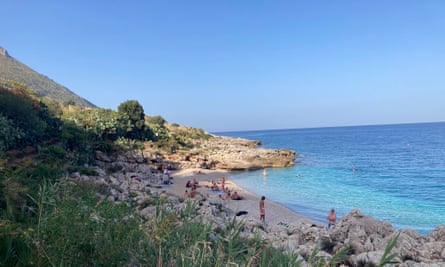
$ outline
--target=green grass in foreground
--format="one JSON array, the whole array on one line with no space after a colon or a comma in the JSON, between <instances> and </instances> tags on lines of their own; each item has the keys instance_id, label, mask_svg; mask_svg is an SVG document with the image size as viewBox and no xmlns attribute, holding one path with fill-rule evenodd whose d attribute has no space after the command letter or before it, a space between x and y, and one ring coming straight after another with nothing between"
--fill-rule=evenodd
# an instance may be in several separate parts
<instances>
[{"instance_id":1,"label":"green grass in foreground","mask_svg":"<svg viewBox=\"0 0 445 267\"><path fill-rule=\"evenodd\" d=\"M244 225L233 219L226 222L224 229L216 228L209 222L203 222L196 219L197 206L191 202L186 202L184 208L179 210L166 200L154 198L152 207L155 212L150 218L142 218L130 203L114 203L99 198L97 194L99 187L91 184L76 184L71 182L57 183L46 182L40 186L37 197L28 196L32 205L23 210L29 210L31 218L24 222L15 221L2 214L0 225L0 266L183 266L302 266L302 259L296 254L273 248L264 240L257 236L248 239L241 236ZM345 249L340 250L330 259L318 255L319 251L317 247L306 261L309 266L338 266L347 260L349 251ZM395 258L397 254L389 254L397 241L397 235L388 245L378 267L396 263Z\"/></svg>"},{"instance_id":2,"label":"green grass in foreground","mask_svg":"<svg viewBox=\"0 0 445 267\"><path fill-rule=\"evenodd\" d=\"M240 236L243 225L234 221L227 222L227 228L219 231L213 230L212 224L194 220L196 208L191 202L187 203L185 209L175 212L168 203L158 200L155 206L156 215L148 219L144 219L131 207L125 203L118 204L102 200L96 196L95 189L88 185L45 183L40 188L38 198L33 198L32 219L25 224L18 224L3 217L0 226L0 266L299 266L296 255L290 255L270 247L260 238L246 239Z\"/></svg>"}]
</instances>

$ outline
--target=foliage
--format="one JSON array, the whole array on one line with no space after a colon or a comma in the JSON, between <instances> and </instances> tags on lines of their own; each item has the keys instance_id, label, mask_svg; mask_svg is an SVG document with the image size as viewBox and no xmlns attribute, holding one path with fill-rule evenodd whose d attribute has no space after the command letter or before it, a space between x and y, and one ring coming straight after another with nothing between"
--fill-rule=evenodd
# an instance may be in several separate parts
<instances>
[{"instance_id":1,"label":"foliage","mask_svg":"<svg viewBox=\"0 0 445 267\"><path fill-rule=\"evenodd\" d=\"M61 130L61 139L59 144L67 153L66 155L68 163L75 166L78 165L82 165L89 162L93 161L93 154L92 154L94 146L92 139L94 139L86 130L76 125L71 121L65 121L63 126Z\"/></svg>"},{"instance_id":2,"label":"foliage","mask_svg":"<svg viewBox=\"0 0 445 267\"><path fill-rule=\"evenodd\" d=\"M40 164L34 168L10 167L0 169L0 219L3 217L15 221L22 222L27 220L29 216L29 212L33 209L33 205L29 201L28 195L36 196L40 184L43 180L56 181L61 175L60 169L50 164Z\"/></svg>"},{"instance_id":3,"label":"foliage","mask_svg":"<svg viewBox=\"0 0 445 267\"><path fill-rule=\"evenodd\" d=\"M144 110L137 100L128 100L118 105L118 113L127 116L128 119L126 124L129 126L126 131L125 137L134 139L143 140L147 138L151 138L151 133L149 129L145 124L145 117Z\"/></svg>"},{"instance_id":4,"label":"foliage","mask_svg":"<svg viewBox=\"0 0 445 267\"><path fill-rule=\"evenodd\" d=\"M330 239L322 239L320 245L320 249L329 253L332 253L334 248L336 244L335 242L334 242Z\"/></svg>"},{"instance_id":5,"label":"foliage","mask_svg":"<svg viewBox=\"0 0 445 267\"><path fill-rule=\"evenodd\" d=\"M62 170L66 163L66 158L67 154L65 150L61 147L56 145L47 145L49 146L42 147L39 154L37 158L37 159L41 160L39 165L46 165L55 167Z\"/></svg>"},{"instance_id":6,"label":"foliage","mask_svg":"<svg viewBox=\"0 0 445 267\"><path fill-rule=\"evenodd\" d=\"M166 121L163 117L159 116L147 116L146 115L145 120L148 125L156 125L160 127L163 127L166 122Z\"/></svg>"},{"instance_id":7,"label":"foliage","mask_svg":"<svg viewBox=\"0 0 445 267\"><path fill-rule=\"evenodd\" d=\"M11 223L10 221L5 220L0 223L0 266L31 266L32 261L35 256L26 239L27 235L32 231L30 228L26 229L22 229L16 225Z\"/></svg>"},{"instance_id":8,"label":"foliage","mask_svg":"<svg viewBox=\"0 0 445 267\"><path fill-rule=\"evenodd\" d=\"M331 259L328 259L322 256L319 256L319 251L320 251L318 247L315 247L307 260L309 266L326 266L333 267L337 266L346 261L350 252L349 248L343 248L339 250L333 255Z\"/></svg>"},{"instance_id":9,"label":"foliage","mask_svg":"<svg viewBox=\"0 0 445 267\"><path fill-rule=\"evenodd\" d=\"M126 133L127 129L131 127L128 122L128 115L122 113L118 113L112 110L108 109L92 109L91 119L94 123L90 127L90 131L97 136L102 140L115 140Z\"/></svg>"},{"instance_id":10,"label":"foliage","mask_svg":"<svg viewBox=\"0 0 445 267\"><path fill-rule=\"evenodd\" d=\"M11 148L12 148L16 147L20 142L20 138L21 140L25 135L25 134L22 129L15 126L13 121L4 116L0 113L0 151L5 151Z\"/></svg>"},{"instance_id":11,"label":"foliage","mask_svg":"<svg viewBox=\"0 0 445 267\"><path fill-rule=\"evenodd\" d=\"M384 254L383 254L379 263L379 267L383 267L389 264L396 264L400 262L394 259L398 256L398 253L394 253L390 254L392 250L395 246L397 243L398 239L400 235L400 231L399 233L391 239L390 240L385 249Z\"/></svg>"},{"instance_id":12,"label":"foliage","mask_svg":"<svg viewBox=\"0 0 445 267\"><path fill-rule=\"evenodd\" d=\"M79 128L84 130L87 137L88 138L95 141L114 141L122 138L134 140L144 140L152 138L152 133L149 127L145 126L143 118L141 121L133 120L130 116L136 117L134 116L136 115L127 113L126 109L122 107L122 103L120 107L123 111L117 112L110 109L102 109L98 108L90 109L75 109L65 110L63 117L66 122L76 126ZM128 107L125 104L124 107Z\"/></svg>"},{"instance_id":13,"label":"foliage","mask_svg":"<svg viewBox=\"0 0 445 267\"><path fill-rule=\"evenodd\" d=\"M136 244L140 234L138 228L138 217L123 203L119 204L98 200L93 191L85 188L69 187L64 187L65 198L59 198L57 192L59 192L58 184L44 184L40 189L38 198L32 198L37 207L37 222L34 233L31 237L33 247L37 252L41 265L61 265L68 264L72 266L121 266L130 261L132 253L132 247Z\"/></svg>"},{"instance_id":14,"label":"foliage","mask_svg":"<svg viewBox=\"0 0 445 267\"><path fill-rule=\"evenodd\" d=\"M132 139L125 138L123 137L119 137L115 142L118 146L127 149L135 149L140 150L144 148L144 143L140 141Z\"/></svg>"},{"instance_id":15,"label":"foliage","mask_svg":"<svg viewBox=\"0 0 445 267\"><path fill-rule=\"evenodd\" d=\"M151 217L144 219L124 203L115 203L98 199L96 193L98 189L90 185L43 182L35 196L28 195L33 205L33 216L27 225L0 225L0 246L5 248L0 255L0 262L12 266L60 266L64 265L75 266L219 266L231 265L248 266L301 266L296 255L287 255L283 251L271 248L258 237L251 239L242 238L240 234L244 226L234 220L227 222L227 230L215 234L211 223L195 219L196 206L189 201L188 208L174 213L169 202L160 199L156 203L156 213Z\"/></svg>"},{"instance_id":16,"label":"foliage","mask_svg":"<svg viewBox=\"0 0 445 267\"><path fill-rule=\"evenodd\" d=\"M15 146L20 148L50 139L59 135L62 122L51 115L46 105L37 99L33 98L32 94L29 89L25 87L15 86L10 89L0 86L0 112L3 123L7 128L6 132L11 132L14 136L7 140L4 146L6 148L10 148Z\"/></svg>"},{"instance_id":17,"label":"foliage","mask_svg":"<svg viewBox=\"0 0 445 267\"><path fill-rule=\"evenodd\" d=\"M187 130L178 132L177 134L180 135L184 136L191 139L202 139L207 140L205 139L210 139L212 136L207 133L202 129L196 128L188 128Z\"/></svg>"},{"instance_id":18,"label":"foliage","mask_svg":"<svg viewBox=\"0 0 445 267\"><path fill-rule=\"evenodd\" d=\"M225 222L225 230L215 229L211 222L202 222L197 215L197 202L187 201L184 209L176 210L168 200L153 197L150 205L155 205L155 212L152 216L142 217L126 203L117 203L98 198L98 193L107 194L102 186L81 183L44 179L37 187L21 193L23 210L29 215L20 220L2 213L0 224L0 264L10 266L191 266L302 266L302 261L297 254L273 248L264 240L257 236L246 238L241 235L245 225L234 218ZM337 266L344 262L349 253L348 249L341 249L330 259L318 256L319 249L315 248L307 260L308 266ZM8 178L6 189L8 197L13 197L14 190L18 192L20 187L11 183L20 181L19 177L24 177L24 173L11 170L3 175ZM389 264L393 260L389 254L396 242L391 240L381 261Z\"/></svg>"}]
</instances>

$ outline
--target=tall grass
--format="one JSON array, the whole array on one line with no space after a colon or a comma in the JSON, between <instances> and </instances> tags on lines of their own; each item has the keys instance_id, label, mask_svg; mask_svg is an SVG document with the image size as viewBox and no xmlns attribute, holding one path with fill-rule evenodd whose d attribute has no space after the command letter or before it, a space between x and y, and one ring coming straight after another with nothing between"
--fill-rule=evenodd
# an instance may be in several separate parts
<instances>
[{"instance_id":1,"label":"tall grass","mask_svg":"<svg viewBox=\"0 0 445 267\"><path fill-rule=\"evenodd\" d=\"M296 253L274 248L258 236L247 238L243 236L244 224L234 218L225 222L224 227L220 228L210 222L200 220L197 214L197 206L192 202L187 202L184 208L178 210L166 200L153 200L155 212L149 218L143 217L128 203L116 203L107 201L97 196L98 189L90 184L58 183L45 182L40 187L37 197L29 196L34 204L33 215L25 225L3 219L0 223L0 266L185 266L293 266L297 267L302 266L302 261ZM311 266L336 266L345 259L347 251L343 251L328 261L318 256L317 248L307 262ZM396 241L390 243L383 262L392 264L394 256L388 254Z\"/></svg>"},{"instance_id":2,"label":"tall grass","mask_svg":"<svg viewBox=\"0 0 445 267\"><path fill-rule=\"evenodd\" d=\"M216 230L212 223L199 220L196 215L197 206L190 201L183 210L173 209L170 203L163 201L155 201L156 212L149 218L144 218L127 203L113 203L98 197L96 188L87 185L45 182L40 186L38 194L29 197L33 204L33 215L26 224L10 223L6 225L6 220L2 220L0 235L0 266L7 266L300 266L295 262L296 257L291 257L282 251L270 248L261 238L247 239L241 236L243 224L231 219L224 230Z\"/></svg>"}]
</instances>

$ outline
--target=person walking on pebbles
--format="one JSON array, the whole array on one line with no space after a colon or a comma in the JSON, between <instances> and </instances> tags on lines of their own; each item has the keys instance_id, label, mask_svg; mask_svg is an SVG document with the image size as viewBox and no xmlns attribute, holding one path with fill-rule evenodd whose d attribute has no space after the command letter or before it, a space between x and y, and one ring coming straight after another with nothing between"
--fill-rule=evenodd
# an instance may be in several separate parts
<instances>
[{"instance_id":1,"label":"person walking on pebbles","mask_svg":"<svg viewBox=\"0 0 445 267\"><path fill-rule=\"evenodd\" d=\"M263 223L264 225L265 223L265 196L262 196L260 201L259 203L260 219Z\"/></svg>"}]
</instances>

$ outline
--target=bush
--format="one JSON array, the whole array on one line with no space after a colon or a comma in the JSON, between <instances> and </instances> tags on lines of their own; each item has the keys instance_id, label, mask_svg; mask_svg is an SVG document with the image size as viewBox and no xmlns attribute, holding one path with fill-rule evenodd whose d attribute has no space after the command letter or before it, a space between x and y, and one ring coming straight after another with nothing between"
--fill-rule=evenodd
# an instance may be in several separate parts
<instances>
[{"instance_id":1,"label":"bush","mask_svg":"<svg viewBox=\"0 0 445 267\"><path fill-rule=\"evenodd\" d=\"M118 112L123 115L127 116L128 120L125 124L129 126L126 132L125 137L134 139L143 140L147 138L151 138L151 133L149 128L145 124L145 116L143 108L137 100L128 100L118 105Z\"/></svg>"},{"instance_id":2,"label":"bush","mask_svg":"<svg viewBox=\"0 0 445 267\"><path fill-rule=\"evenodd\" d=\"M41 187L39 197L33 200L38 207L39 220L32 238L32 244L38 244L33 248L37 251L39 259L44 259L48 265L63 265L67 263L73 266L123 266L131 260L141 235L139 228L139 219L124 203L118 204L98 200L93 190L82 187L63 188L68 192L65 198L57 197L58 185L47 184Z\"/></svg>"},{"instance_id":3,"label":"bush","mask_svg":"<svg viewBox=\"0 0 445 267\"><path fill-rule=\"evenodd\" d=\"M335 248L335 242L334 242L329 239L323 239L321 242L320 246L321 250L328 252L326 253L332 253L333 251L334 246Z\"/></svg>"},{"instance_id":4,"label":"bush","mask_svg":"<svg viewBox=\"0 0 445 267\"><path fill-rule=\"evenodd\" d=\"M13 121L4 116L0 113L0 151L5 151L12 148L16 147L20 142L20 138L21 140L25 135L25 134L22 129L19 128L15 126Z\"/></svg>"},{"instance_id":5,"label":"bush","mask_svg":"<svg viewBox=\"0 0 445 267\"><path fill-rule=\"evenodd\" d=\"M151 125L152 124L156 125L160 127L164 127L164 125L166 122L166 121L163 117L159 116L146 116L146 120L147 124Z\"/></svg>"},{"instance_id":6,"label":"bush","mask_svg":"<svg viewBox=\"0 0 445 267\"><path fill-rule=\"evenodd\" d=\"M2 123L7 126L9 125L8 131L12 130L16 137L12 139L16 141L13 145L21 148L27 145L33 145L52 137L57 137L60 133L59 128L61 121L51 115L47 107L44 103L32 96L28 89L17 85L10 90L2 87L0 87L0 113L2 117L8 119L5 123L4 118ZM14 126L11 130L8 120L12 121Z\"/></svg>"}]
</instances>

